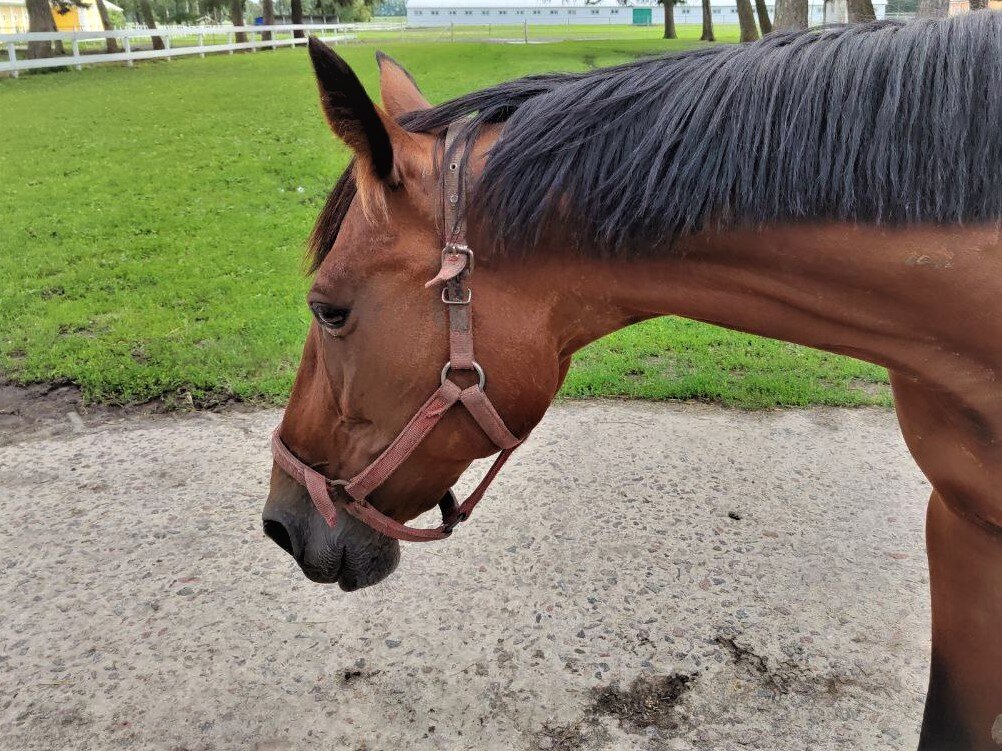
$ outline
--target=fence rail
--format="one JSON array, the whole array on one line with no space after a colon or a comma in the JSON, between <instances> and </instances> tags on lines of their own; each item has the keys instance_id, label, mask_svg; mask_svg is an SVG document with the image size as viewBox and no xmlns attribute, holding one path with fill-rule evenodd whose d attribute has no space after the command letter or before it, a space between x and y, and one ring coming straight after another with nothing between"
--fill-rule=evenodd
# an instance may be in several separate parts
<instances>
[{"instance_id":1,"label":"fence rail","mask_svg":"<svg viewBox=\"0 0 1002 751\"><path fill-rule=\"evenodd\" d=\"M353 40L358 29L389 31L399 29L399 24L367 24L290 24L239 26L203 26L138 29L86 31L26 32L0 35L0 43L6 50L6 61L0 60L0 72L17 77L18 71L71 66L81 70L82 65L111 62L124 62L131 67L136 60L157 59L169 59L180 56L197 55L204 57L206 53L232 52L244 50L272 49L306 44L305 36L296 37L296 32L307 32L318 36L325 41L335 43ZM32 42L57 42L70 42L71 54L31 59L18 57L18 46ZM81 42L100 42L110 38L122 42L123 51L114 53L86 53L81 50ZM163 39L164 49L132 49L132 39L151 40L157 38ZM248 41L236 42L236 34L248 35ZM174 46L170 40L179 38L189 43ZM226 38L226 43L214 43L215 38ZM269 32L272 38L264 39Z\"/></svg>"}]
</instances>

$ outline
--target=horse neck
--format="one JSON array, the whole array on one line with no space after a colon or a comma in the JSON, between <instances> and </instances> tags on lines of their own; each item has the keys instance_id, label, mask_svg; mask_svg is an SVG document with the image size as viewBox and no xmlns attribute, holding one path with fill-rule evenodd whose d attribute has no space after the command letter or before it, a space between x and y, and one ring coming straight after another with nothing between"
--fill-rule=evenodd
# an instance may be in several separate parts
<instances>
[{"instance_id":1,"label":"horse neck","mask_svg":"<svg viewBox=\"0 0 1002 751\"><path fill-rule=\"evenodd\" d=\"M948 378L943 360L933 356L945 347L963 355L969 369L984 361L986 336L996 340L999 332L985 330L998 324L971 321L972 298L982 297L987 308L996 306L1002 278L1002 255L997 226L970 229L926 227L898 231L830 224L702 234L642 259L627 261L575 260L569 271L567 257L533 263L532 278L558 292L553 319L557 338L570 351L628 324L654 316L676 315L863 359L939 384Z\"/></svg>"}]
</instances>

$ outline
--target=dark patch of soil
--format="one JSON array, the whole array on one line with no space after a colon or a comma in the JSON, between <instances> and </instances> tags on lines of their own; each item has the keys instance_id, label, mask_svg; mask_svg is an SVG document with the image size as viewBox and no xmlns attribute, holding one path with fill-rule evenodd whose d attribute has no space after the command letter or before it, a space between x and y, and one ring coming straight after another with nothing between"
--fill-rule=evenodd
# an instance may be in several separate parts
<instances>
[{"instance_id":1,"label":"dark patch of soil","mask_svg":"<svg viewBox=\"0 0 1002 751\"><path fill-rule=\"evenodd\" d=\"M208 398L197 403L183 395L172 398L161 398L138 404L115 405L86 403L78 386L66 380L20 386L0 377L0 446L9 445L41 435L78 432L86 428L126 417L140 417L173 412L189 412L201 409L215 412L232 410L253 409L253 405L246 405L231 397Z\"/></svg>"},{"instance_id":2,"label":"dark patch of soil","mask_svg":"<svg viewBox=\"0 0 1002 751\"><path fill-rule=\"evenodd\" d=\"M743 667L753 674L757 675L766 688L772 691L774 695L781 695L789 693L794 682L803 676L803 668L793 663L779 663L771 667L767 658L756 653L749 647L739 645L732 637L718 636L714 641L729 652L735 664Z\"/></svg>"},{"instance_id":3,"label":"dark patch of soil","mask_svg":"<svg viewBox=\"0 0 1002 751\"><path fill-rule=\"evenodd\" d=\"M596 714L608 715L616 718L623 729L632 732L644 732L646 728L653 726L661 730L675 730L680 726L675 708L696 677L696 674L673 674L667 676L637 677L626 690L613 686L594 689L592 711Z\"/></svg>"},{"instance_id":4,"label":"dark patch of soil","mask_svg":"<svg viewBox=\"0 0 1002 751\"><path fill-rule=\"evenodd\" d=\"M649 735L649 729L653 727L662 732L677 730L681 724L676 708L681 699L690 688L698 674L673 674L665 676L639 676L625 690L616 685L592 688L592 701L584 715L574 723L564 724L545 723L534 735L532 748L536 751L580 751L603 748L608 740L608 730L601 725L598 718L605 715L615 718L622 729L630 733ZM659 744L650 748L661 748Z\"/></svg>"}]
</instances>

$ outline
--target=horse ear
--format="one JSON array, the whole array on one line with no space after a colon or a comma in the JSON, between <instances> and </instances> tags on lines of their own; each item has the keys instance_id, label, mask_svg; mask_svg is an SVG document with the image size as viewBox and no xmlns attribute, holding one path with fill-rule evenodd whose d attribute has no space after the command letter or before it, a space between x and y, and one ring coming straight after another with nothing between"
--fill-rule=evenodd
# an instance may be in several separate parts
<instances>
[{"instance_id":1,"label":"horse ear","mask_svg":"<svg viewBox=\"0 0 1002 751\"><path fill-rule=\"evenodd\" d=\"M431 105L422 94L415 80L399 63L384 53L377 51L376 56L380 71L380 86L383 105L388 115L397 119L410 112L429 109Z\"/></svg>"},{"instance_id":2,"label":"horse ear","mask_svg":"<svg viewBox=\"0 0 1002 751\"><path fill-rule=\"evenodd\" d=\"M359 162L368 164L377 178L383 181L398 182L393 178L394 166L393 136L407 135L394 120L388 117L372 102L358 78L344 60L326 45L314 37L310 37L308 46L318 85L323 110L332 131L354 151Z\"/></svg>"}]
</instances>

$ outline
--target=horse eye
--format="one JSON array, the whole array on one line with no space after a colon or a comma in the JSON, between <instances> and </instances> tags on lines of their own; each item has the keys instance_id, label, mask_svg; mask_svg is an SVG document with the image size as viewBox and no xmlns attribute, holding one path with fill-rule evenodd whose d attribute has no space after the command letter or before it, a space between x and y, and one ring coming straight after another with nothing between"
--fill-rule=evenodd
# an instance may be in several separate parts
<instances>
[{"instance_id":1,"label":"horse eye","mask_svg":"<svg viewBox=\"0 0 1002 751\"><path fill-rule=\"evenodd\" d=\"M325 303L318 302L310 303L310 308L314 316L320 325L331 330L337 330L343 328L346 323L351 310L336 307Z\"/></svg>"}]
</instances>

